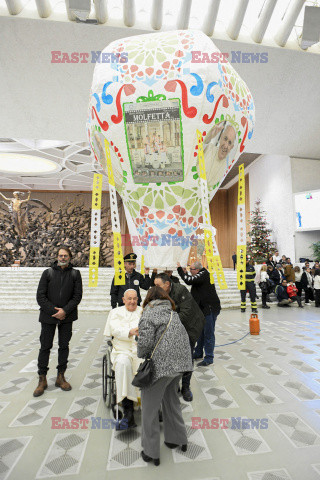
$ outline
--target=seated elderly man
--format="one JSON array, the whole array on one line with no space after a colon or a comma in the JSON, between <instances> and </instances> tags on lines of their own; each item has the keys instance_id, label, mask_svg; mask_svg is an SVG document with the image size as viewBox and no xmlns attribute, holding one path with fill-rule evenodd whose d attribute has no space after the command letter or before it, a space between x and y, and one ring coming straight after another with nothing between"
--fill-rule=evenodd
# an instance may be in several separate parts
<instances>
[{"instance_id":1,"label":"seated elderly man","mask_svg":"<svg viewBox=\"0 0 320 480\"><path fill-rule=\"evenodd\" d=\"M110 311L105 328L104 335L108 337L112 337L113 348L111 354L111 359L115 373L115 377L117 393L117 403L122 402L124 413L123 418L117 428L122 430L127 428L136 426L133 413L134 411L133 405L137 400L137 390L131 383L136 372L140 362L137 356L137 347L135 337L138 333L138 325L143 308L137 305L138 299L136 290L129 289L124 292L123 301L124 305Z\"/></svg>"}]
</instances>

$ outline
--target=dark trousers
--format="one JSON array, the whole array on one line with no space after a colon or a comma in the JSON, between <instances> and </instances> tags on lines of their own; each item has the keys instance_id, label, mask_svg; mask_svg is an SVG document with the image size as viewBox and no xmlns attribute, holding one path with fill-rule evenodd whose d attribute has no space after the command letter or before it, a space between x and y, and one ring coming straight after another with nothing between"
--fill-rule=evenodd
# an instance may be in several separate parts
<instances>
[{"instance_id":1,"label":"dark trousers","mask_svg":"<svg viewBox=\"0 0 320 480\"><path fill-rule=\"evenodd\" d=\"M43 323L41 324L40 345L38 360L38 375L46 375L48 370L49 359L55 333L56 327L58 327L58 367L57 365L58 372L64 372L67 367L69 351L69 345L72 335L72 322L63 323L63 321L58 324L49 324Z\"/></svg>"},{"instance_id":2,"label":"dark trousers","mask_svg":"<svg viewBox=\"0 0 320 480\"><path fill-rule=\"evenodd\" d=\"M190 384L192 373L193 372L187 372L183 374L182 379L182 389L183 387L187 388L190 388ZM189 341L191 349L191 356L193 359L193 352L195 344L194 341L193 343L189 337Z\"/></svg>"},{"instance_id":3,"label":"dark trousers","mask_svg":"<svg viewBox=\"0 0 320 480\"><path fill-rule=\"evenodd\" d=\"M195 349L195 356L201 358L203 354L203 349L205 354L204 361L209 363L213 363L215 342L215 324L217 317L212 311L210 314L205 316L205 325L202 333L197 342Z\"/></svg>"},{"instance_id":4,"label":"dark trousers","mask_svg":"<svg viewBox=\"0 0 320 480\"><path fill-rule=\"evenodd\" d=\"M309 303L311 299L313 302L314 298L313 292L312 288L309 287L305 289L305 303Z\"/></svg>"},{"instance_id":5,"label":"dark trousers","mask_svg":"<svg viewBox=\"0 0 320 480\"><path fill-rule=\"evenodd\" d=\"M316 307L320 307L320 289L315 289L315 305Z\"/></svg>"},{"instance_id":6,"label":"dark trousers","mask_svg":"<svg viewBox=\"0 0 320 480\"><path fill-rule=\"evenodd\" d=\"M290 300L293 302L297 302L300 307L302 305L301 301L301 297L299 296L293 296L289 298L291 299Z\"/></svg>"},{"instance_id":7,"label":"dark trousers","mask_svg":"<svg viewBox=\"0 0 320 480\"><path fill-rule=\"evenodd\" d=\"M301 297L302 295L302 287L301 282L295 282L296 286L298 290L297 295Z\"/></svg>"},{"instance_id":8,"label":"dark trousers","mask_svg":"<svg viewBox=\"0 0 320 480\"><path fill-rule=\"evenodd\" d=\"M248 290L250 297L251 303L251 307L252 309L257 308L256 297L256 287L254 282L246 282L246 290L240 290L241 298L241 308L246 308L246 291Z\"/></svg>"},{"instance_id":9,"label":"dark trousers","mask_svg":"<svg viewBox=\"0 0 320 480\"><path fill-rule=\"evenodd\" d=\"M265 306L266 306L267 298L268 295L267 292L262 292L262 305Z\"/></svg>"}]
</instances>

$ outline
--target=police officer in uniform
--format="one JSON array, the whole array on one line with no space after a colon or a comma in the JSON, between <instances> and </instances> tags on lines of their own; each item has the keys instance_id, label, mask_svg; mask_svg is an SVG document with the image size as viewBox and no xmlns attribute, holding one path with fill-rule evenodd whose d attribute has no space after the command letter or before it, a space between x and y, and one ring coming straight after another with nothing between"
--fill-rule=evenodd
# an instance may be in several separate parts
<instances>
[{"instance_id":1,"label":"police officer in uniform","mask_svg":"<svg viewBox=\"0 0 320 480\"><path fill-rule=\"evenodd\" d=\"M256 293L255 278L256 274L254 266L249 263L248 259L247 258L246 269L246 281L245 288L244 290L240 290L241 296L241 312L245 312L246 310L246 292L248 291L250 296L252 313L257 313Z\"/></svg>"},{"instance_id":2,"label":"police officer in uniform","mask_svg":"<svg viewBox=\"0 0 320 480\"><path fill-rule=\"evenodd\" d=\"M140 288L146 290L150 289L151 281L149 274L149 268L145 268L145 276L135 270L137 254L133 253L129 253L124 257L125 279L125 285L114 285L114 277L113 279L110 291L111 299L111 304L112 308L120 307L124 305L122 300L125 291L129 289L133 289L137 291L138 301L138 306L141 303Z\"/></svg>"}]
</instances>

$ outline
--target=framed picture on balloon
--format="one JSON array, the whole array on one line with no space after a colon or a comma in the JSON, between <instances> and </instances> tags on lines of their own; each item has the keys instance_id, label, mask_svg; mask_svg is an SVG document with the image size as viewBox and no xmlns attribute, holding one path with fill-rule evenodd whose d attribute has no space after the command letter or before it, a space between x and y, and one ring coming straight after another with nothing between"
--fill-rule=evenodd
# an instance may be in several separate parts
<instances>
[{"instance_id":1,"label":"framed picture on balloon","mask_svg":"<svg viewBox=\"0 0 320 480\"><path fill-rule=\"evenodd\" d=\"M181 120L180 103L180 99L169 99L171 100L151 101L143 101L139 103L124 103L123 107L126 137L128 152L132 171L133 179L136 184L170 182L183 182L184 176L183 137Z\"/></svg>"},{"instance_id":2,"label":"framed picture on balloon","mask_svg":"<svg viewBox=\"0 0 320 480\"><path fill-rule=\"evenodd\" d=\"M208 132L205 138L203 145L207 179L209 185L214 185L221 180L231 164L237 152L238 146L238 125L227 120L225 120L215 124Z\"/></svg>"}]
</instances>

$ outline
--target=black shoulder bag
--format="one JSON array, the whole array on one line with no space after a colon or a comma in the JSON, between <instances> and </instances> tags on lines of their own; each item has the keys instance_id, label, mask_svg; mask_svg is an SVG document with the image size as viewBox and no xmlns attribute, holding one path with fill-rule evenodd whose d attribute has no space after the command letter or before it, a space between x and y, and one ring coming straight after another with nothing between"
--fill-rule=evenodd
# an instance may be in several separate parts
<instances>
[{"instance_id":1,"label":"black shoulder bag","mask_svg":"<svg viewBox=\"0 0 320 480\"><path fill-rule=\"evenodd\" d=\"M152 358L155 351L158 345L162 339L170 324L172 319L172 311L171 316L166 328L157 343L152 352L151 356L142 363L140 365L137 372L132 381L132 385L138 388L141 388L149 386L151 384L154 370L154 364Z\"/></svg>"}]
</instances>

